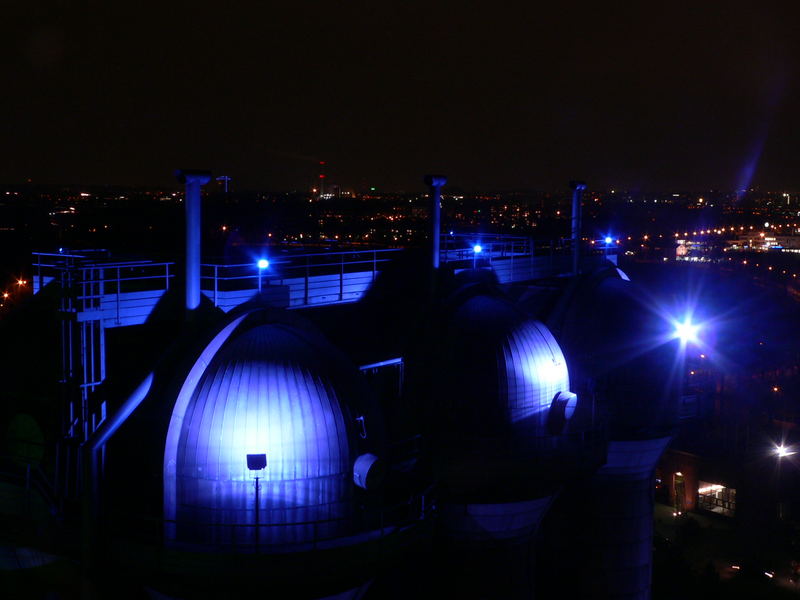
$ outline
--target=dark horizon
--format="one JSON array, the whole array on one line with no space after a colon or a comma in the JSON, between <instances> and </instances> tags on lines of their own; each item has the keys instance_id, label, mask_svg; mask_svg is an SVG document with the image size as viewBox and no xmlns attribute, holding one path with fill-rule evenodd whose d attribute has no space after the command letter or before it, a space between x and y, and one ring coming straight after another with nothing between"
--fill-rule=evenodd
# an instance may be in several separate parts
<instances>
[{"instance_id":1,"label":"dark horizon","mask_svg":"<svg viewBox=\"0 0 800 600\"><path fill-rule=\"evenodd\" d=\"M709 5L683 10L638 6L624 10L605 5L582 10L534 5L481 11L460 5L390 6L363 4L305 7L263 5L240 11L202 0L185 9L164 6L128 9L123 5L88 7L79 1L8 7L0 57L7 92L0 101L5 119L0 181L115 181L122 185L174 185L171 172L181 165L207 165L232 177L237 187L247 189L305 189L319 177L319 161L326 161L326 181L354 188L422 190L421 174L441 171L462 189L561 189L575 175L606 189L740 189L755 186L776 190L800 188L794 132L798 130L800 90L795 79L800 49L791 29L792 11L728 2L723 13Z\"/></svg>"}]
</instances>

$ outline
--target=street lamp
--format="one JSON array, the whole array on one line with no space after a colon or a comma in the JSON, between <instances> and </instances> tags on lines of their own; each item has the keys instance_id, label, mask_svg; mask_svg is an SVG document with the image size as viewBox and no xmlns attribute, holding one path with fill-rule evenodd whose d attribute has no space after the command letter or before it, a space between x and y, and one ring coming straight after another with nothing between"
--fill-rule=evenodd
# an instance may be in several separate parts
<instances>
[{"instance_id":1,"label":"street lamp","mask_svg":"<svg viewBox=\"0 0 800 600\"><path fill-rule=\"evenodd\" d=\"M474 244L472 249L473 251L473 269L477 268L476 267L478 255L483 251L481 244L477 243L475 244Z\"/></svg>"},{"instance_id":2,"label":"street lamp","mask_svg":"<svg viewBox=\"0 0 800 600\"><path fill-rule=\"evenodd\" d=\"M266 469L267 463L267 458L265 454L246 454L247 466L249 471L257 473ZM259 477L256 473L255 478L255 542L256 552L258 551L260 539L259 504L260 504L259 495L260 488Z\"/></svg>"},{"instance_id":3,"label":"street lamp","mask_svg":"<svg viewBox=\"0 0 800 600\"><path fill-rule=\"evenodd\" d=\"M782 459L790 456L796 454L796 451L792 450L791 447L787 447L783 442L775 446L773 451L778 460L777 469L777 474L776 478L777 482L777 515L779 520L784 520L784 509L782 497L781 480L781 467Z\"/></svg>"},{"instance_id":4,"label":"street lamp","mask_svg":"<svg viewBox=\"0 0 800 600\"><path fill-rule=\"evenodd\" d=\"M604 257L607 257L609 253L609 249L613 243L615 239L611 236L605 236L602 241L604 242Z\"/></svg>"},{"instance_id":5,"label":"street lamp","mask_svg":"<svg viewBox=\"0 0 800 600\"><path fill-rule=\"evenodd\" d=\"M257 261L258 273L258 288L259 294L262 290L262 275L263 271L269 267L271 263L266 259L262 258Z\"/></svg>"}]
</instances>

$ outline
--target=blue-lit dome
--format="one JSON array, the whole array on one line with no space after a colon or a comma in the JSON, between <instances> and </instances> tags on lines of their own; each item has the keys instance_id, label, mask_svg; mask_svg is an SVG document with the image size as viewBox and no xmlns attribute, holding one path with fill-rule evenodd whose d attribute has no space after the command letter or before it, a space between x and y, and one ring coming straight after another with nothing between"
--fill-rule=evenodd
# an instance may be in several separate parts
<instances>
[{"instance_id":1,"label":"blue-lit dome","mask_svg":"<svg viewBox=\"0 0 800 600\"><path fill-rule=\"evenodd\" d=\"M564 355L547 327L540 322L527 318L504 300L489 296L479 295L466 300L456 311L451 320L446 339L447 349L445 405L444 417L452 423L451 430L457 437L481 438L512 433L518 440L543 435L553 401L559 392L569 392L569 375Z\"/></svg>"},{"instance_id":2,"label":"blue-lit dome","mask_svg":"<svg viewBox=\"0 0 800 600\"><path fill-rule=\"evenodd\" d=\"M258 325L225 342L202 370L203 356L189 377L173 411L166 445L164 466L166 535L168 542L237 546L244 551L258 543L260 551L284 550L289 546L346 535L350 519L354 444L349 413L341 401L343 393L329 376L331 348L297 329L281 324ZM259 471L248 470L247 454L266 454L267 467ZM255 475L260 477L258 516L256 512Z\"/></svg>"}]
</instances>

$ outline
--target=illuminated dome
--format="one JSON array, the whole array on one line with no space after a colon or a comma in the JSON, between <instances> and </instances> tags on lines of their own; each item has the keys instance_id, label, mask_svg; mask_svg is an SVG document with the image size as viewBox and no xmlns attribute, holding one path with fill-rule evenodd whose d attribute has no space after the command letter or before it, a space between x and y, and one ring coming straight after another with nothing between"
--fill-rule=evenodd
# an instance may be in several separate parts
<instances>
[{"instance_id":1,"label":"illuminated dome","mask_svg":"<svg viewBox=\"0 0 800 600\"><path fill-rule=\"evenodd\" d=\"M447 350L445 370L444 419L452 423L451 432L459 437L476 438L512 434L519 441L544 434L554 400L559 393L569 392L569 375L564 355L547 327L540 322L527 318L504 300L484 295L476 295L461 304L452 317L445 339Z\"/></svg>"},{"instance_id":2,"label":"illuminated dome","mask_svg":"<svg viewBox=\"0 0 800 600\"><path fill-rule=\"evenodd\" d=\"M230 545L246 551L257 543L259 551L284 550L289 546L346 535L351 509L352 471L355 448L349 412L341 401L343 392L334 382L333 348L303 331L283 324L259 325L228 340L205 364L202 356L184 387L172 413L164 461L165 490L164 503L167 542L175 543ZM247 454L266 454L267 468L257 471L248 470ZM255 475L260 476L257 512Z\"/></svg>"}]
</instances>

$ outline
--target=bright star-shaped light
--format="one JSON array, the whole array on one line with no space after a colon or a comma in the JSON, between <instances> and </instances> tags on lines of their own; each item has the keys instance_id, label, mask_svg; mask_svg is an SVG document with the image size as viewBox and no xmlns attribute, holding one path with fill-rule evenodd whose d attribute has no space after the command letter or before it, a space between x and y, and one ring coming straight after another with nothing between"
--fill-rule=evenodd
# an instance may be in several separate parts
<instances>
[{"instance_id":1,"label":"bright star-shaped light","mask_svg":"<svg viewBox=\"0 0 800 600\"><path fill-rule=\"evenodd\" d=\"M698 335L700 330L700 325L692 323L691 319L687 318L682 322L675 323L674 328L674 337L680 340L682 344L695 343L699 341Z\"/></svg>"},{"instance_id":2,"label":"bright star-shaped light","mask_svg":"<svg viewBox=\"0 0 800 600\"><path fill-rule=\"evenodd\" d=\"M473 246L473 250L475 254L481 253L482 251L482 246L479 244L477 244Z\"/></svg>"},{"instance_id":3,"label":"bright star-shaped light","mask_svg":"<svg viewBox=\"0 0 800 600\"><path fill-rule=\"evenodd\" d=\"M264 259L260 259L259 261L258 259L257 265L259 269L264 269L268 268L270 264L268 260Z\"/></svg>"}]
</instances>

